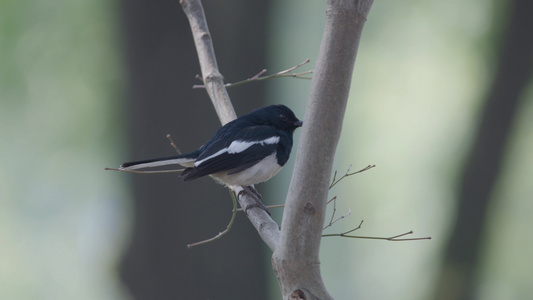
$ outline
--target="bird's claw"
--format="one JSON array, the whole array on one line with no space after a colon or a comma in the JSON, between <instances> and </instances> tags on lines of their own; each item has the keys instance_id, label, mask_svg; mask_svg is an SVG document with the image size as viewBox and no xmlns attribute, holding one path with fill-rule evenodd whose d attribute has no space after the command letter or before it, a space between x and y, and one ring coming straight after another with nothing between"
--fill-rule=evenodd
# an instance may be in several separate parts
<instances>
[{"instance_id":1,"label":"bird's claw","mask_svg":"<svg viewBox=\"0 0 533 300\"><path fill-rule=\"evenodd\" d=\"M262 198L255 188L251 187L246 187L242 186L243 189L238 193L238 197L239 197L244 194L247 194L257 202L255 204L251 204L247 206L244 208L244 211L247 215L247 211L252 208L257 207L261 208L262 209L270 216L271 216L271 212L270 211L262 202Z\"/></svg>"},{"instance_id":2,"label":"bird's claw","mask_svg":"<svg viewBox=\"0 0 533 300\"><path fill-rule=\"evenodd\" d=\"M249 214L247 212L249 209L257 207L262 209L263 210L270 216L271 216L271 212L270 211L264 204L260 203L253 203L255 204L251 204L245 207L244 210L245 214Z\"/></svg>"}]
</instances>

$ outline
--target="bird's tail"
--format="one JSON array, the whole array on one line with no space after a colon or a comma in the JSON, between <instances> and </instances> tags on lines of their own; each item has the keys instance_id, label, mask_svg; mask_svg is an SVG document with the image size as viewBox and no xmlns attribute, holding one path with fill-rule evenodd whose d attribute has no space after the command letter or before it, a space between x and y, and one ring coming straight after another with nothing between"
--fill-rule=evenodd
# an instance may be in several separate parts
<instances>
[{"instance_id":1,"label":"bird's tail","mask_svg":"<svg viewBox=\"0 0 533 300\"><path fill-rule=\"evenodd\" d=\"M123 163L119 168L119 170L133 170L145 168L150 168L169 165L174 165L178 164L187 167L194 167L194 164L198 155L194 152L186 154L167 157L159 158L137 161Z\"/></svg>"}]
</instances>

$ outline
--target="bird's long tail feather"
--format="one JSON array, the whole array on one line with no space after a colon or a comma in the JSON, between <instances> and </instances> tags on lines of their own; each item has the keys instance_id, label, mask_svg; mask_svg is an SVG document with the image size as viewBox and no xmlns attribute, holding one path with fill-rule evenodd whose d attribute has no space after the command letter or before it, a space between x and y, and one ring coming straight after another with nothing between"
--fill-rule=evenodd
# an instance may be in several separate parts
<instances>
[{"instance_id":1,"label":"bird's long tail feather","mask_svg":"<svg viewBox=\"0 0 533 300\"><path fill-rule=\"evenodd\" d=\"M189 154L185 154L187 155L182 155L167 157L151 159L138 161L128 162L122 164L119 169L122 170L133 170L145 168L150 168L163 166L170 165L174 165L178 164L187 167L194 167L194 163L197 159Z\"/></svg>"}]
</instances>

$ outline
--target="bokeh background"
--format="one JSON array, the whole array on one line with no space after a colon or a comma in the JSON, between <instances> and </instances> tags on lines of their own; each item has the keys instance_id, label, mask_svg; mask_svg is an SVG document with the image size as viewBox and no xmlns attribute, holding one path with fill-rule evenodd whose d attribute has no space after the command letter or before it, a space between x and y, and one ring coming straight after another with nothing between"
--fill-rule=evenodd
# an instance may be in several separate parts
<instances>
[{"instance_id":1,"label":"bokeh background","mask_svg":"<svg viewBox=\"0 0 533 300\"><path fill-rule=\"evenodd\" d=\"M278 285L270 266L270 254L244 216L239 216L231 232L220 241L189 250L185 244L211 237L226 227L232 206L228 193L209 179L184 184L174 175L135 175L105 171L103 167L115 167L124 161L174 154L164 135L170 132L183 152L195 149L220 126L205 91L191 89L200 71L189 28L178 1L28 0L0 0L0 299L279 299ZM431 241L395 242L333 238L324 239L321 250L322 273L329 292L338 299L533 299L532 226L533 196L533 91L530 78L533 65L531 2L526 0L375 1L365 26L356 63L351 93L335 165L341 175L352 164L352 171L374 163L378 167L343 180L330 193L338 197L336 214L352 213L326 232L344 232L365 221L357 235L390 236L414 230L414 237L431 236ZM312 69L317 54L325 18L324 1L228 1L203 1L221 69L228 83L247 78L266 68L272 73L312 59L302 70ZM274 79L228 90L239 115L269 103L285 103L303 118L310 80ZM268 205L283 202L295 157L279 175L259 188ZM281 209L273 214L281 222Z\"/></svg>"}]
</instances>

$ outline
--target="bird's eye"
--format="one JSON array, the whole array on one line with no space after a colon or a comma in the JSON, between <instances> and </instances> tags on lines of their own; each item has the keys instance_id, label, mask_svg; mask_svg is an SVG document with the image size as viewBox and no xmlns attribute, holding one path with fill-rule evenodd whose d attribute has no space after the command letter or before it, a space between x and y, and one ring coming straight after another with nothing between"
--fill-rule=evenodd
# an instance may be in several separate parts
<instances>
[{"instance_id":1,"label":"bird's eye","mask_svg":"<svg viewBox=\"0 0 533 300\"><path fill-rule=\"evenodd\" d=\"M284 121L288 121L288 116L285 114L281 114L280 117L281 120Z\"/></svg>"}]
</instances>

